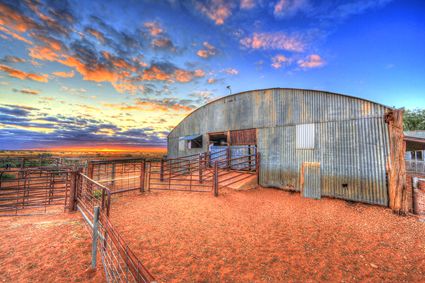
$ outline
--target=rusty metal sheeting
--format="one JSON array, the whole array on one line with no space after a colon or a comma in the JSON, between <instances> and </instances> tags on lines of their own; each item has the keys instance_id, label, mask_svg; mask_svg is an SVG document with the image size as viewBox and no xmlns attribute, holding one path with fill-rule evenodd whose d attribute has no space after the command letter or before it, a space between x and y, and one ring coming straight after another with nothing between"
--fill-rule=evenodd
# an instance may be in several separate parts
<instances>
[{"instance_id":1,"label":"rusty metal sheeting","mask_svg":"<svg viewBox=\"0 0 425 283\"><path fill-rule=\"evenodd\" d=\"M231 145L255 145L256 143L256 129L248 129L244 130L238 130L230 131L230 141Z\"/></svg>"},{"instance_id":2,"label":"rusty metal sheeting","mask_svg":"<svg viewBox=\"0 0 425 283\"><path fill-rule=\"evenodd\" d=\"M302 162L319 162L321 166L321 195L388 206L388 196L385 167L389 149L388 134L388 126L383 119L388 108L382 105L357 98L325 92L293 89L268 89L246 92L223 98L198 109L181 122L170 134L168 140L168 156L173 157L186 155L207 150L207 133L212 132L258 128L257 139L258 152L262 154L260 182L263 186L300 190L300 170ZM296 125L314 123L315 149L296 149ZM178 151L178 137L195 133L203 134L203 149Z\"/></svg>"}]
</instances>

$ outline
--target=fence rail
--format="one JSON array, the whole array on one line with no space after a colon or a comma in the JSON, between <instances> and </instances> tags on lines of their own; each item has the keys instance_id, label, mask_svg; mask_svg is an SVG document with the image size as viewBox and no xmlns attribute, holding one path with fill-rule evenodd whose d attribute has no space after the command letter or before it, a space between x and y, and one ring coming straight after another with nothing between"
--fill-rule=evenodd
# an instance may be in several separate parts
<instances>
[{"instance_id":1,"label":"fence rail","mask_svg":"<svg viewBox=\"0 0 425 283\"><path fill-rule=\"evenodd\" d=\"M76 197L78 210L80 210L90 227L93 229L95 221L95 207L99 208L98 232L100 237L97 248L100 253L103 267L108 282L154 282L154 278L143 265L114 227L110 220L111 200L112 192L109 188L90 178L84 174L80 173L76 182L76 189L77 193ZM91 223L89 219L94 219Z\"/></svg>"},{"instance_id":2,"label":"fence rail","mask_svg":"<svg viewBox=\"0 0 425 283\"><path fill-rule=\"evenodd\" d=\"M47 208L51 206L60 205L66 206L71 182L71 170L49 169L30 169L12 170L4 170L0 171L0 215L7 215L30 214L36 213L41 211L46 212Z\"/></svg>"}]
</instances>

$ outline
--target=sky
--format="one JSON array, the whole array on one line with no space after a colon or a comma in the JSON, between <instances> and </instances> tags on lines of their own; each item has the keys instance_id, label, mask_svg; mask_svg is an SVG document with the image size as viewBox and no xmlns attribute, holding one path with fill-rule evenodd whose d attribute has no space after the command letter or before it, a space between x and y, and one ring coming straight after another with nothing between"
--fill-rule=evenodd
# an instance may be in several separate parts
<instances>
[{"instance_id":1,"label":"sky","mask_svg":"<svg viewBox=\"0 0 425 283\"><path fill-rule=\"evenodd\" d=\"M425 1L421 0L320 0L277 0L145 1L138 0L120 1L62 1L44 0L32 1L0 0L0 150L36 149L136 149L166 147L166 134L194 109L208 102L229 94L255 89L280 87L314 89L346 94L372 100L388 106L411 109L425 107Z\"/></svg>"}]
</instances>

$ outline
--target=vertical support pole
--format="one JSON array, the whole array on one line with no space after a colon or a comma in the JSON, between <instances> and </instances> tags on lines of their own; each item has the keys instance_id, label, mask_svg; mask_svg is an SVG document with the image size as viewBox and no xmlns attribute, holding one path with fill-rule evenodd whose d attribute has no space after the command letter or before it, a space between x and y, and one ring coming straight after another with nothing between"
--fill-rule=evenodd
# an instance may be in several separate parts
<instances>
[{"instance_id":1,"label":"vertical support pole","mask_svg":"<svg viewBox=\"0 0 425 283\"><path fill-rule=\"evenodd\" d=\"M227 168L230 169L231 165L231 153L230 146L228 145L226 150L227 160Z\"/></svg>"},{"instance_id":2,"label":"vertical support pole","mask_svg":"<svg viewBox=\"0 0 425 283\"><path fill-rule=\"evenodd\" d=\"M257 184L260 185L260 154L257 148L256 157L256 164L255 162L256 168L257 180Z\"/></svg>"},{"instance_id":3,"label":"vertical support pole","mask_svg":"<svg viewBox=\"0 0 425 283\"><path fill-rule=\"evenodd\" d=\"M218 195L218 164L216 160L214 163L214 180L213 184L214 196L217 197Z\"/></svg>"},{"instance_id":4,"label":"vertical support pole","mask_svg":"<svg viewBox=\"0 0 425 283\"><path fill-rule=\"evenodd\" d=\"M140 192L144 192L145 190L145 171L146 173L145 161L142 161L141 165L140 180Z\"/></svg>"},{"instance_id":5,"label":"vertical support pole","mask_svg":"<svg viewBox=\"0 0 425 283\"><path fill-rule=\"evenodd\" d=\"M160 181L163 182L164 180L164 159L161 159L160 166Z\"/></svg>"},{"instance_id":6,"label":"vertical support pole","mask_svg":"<svg viewBox=\"0 0 425 283\"><path fill-rule=\"evenodd\" d=\"M92 256L91 265L93 269L96 268L97 250L98 231L99 213L100 211L99 206L95 206L94 209L93 229L92 240Z\"/></svg>"},{"instance_id":7,"label":"vertical support pole","mask_svg":"<svg viewBox=\"0 0 425 283\"><path fill-rule=\"evenodd\" d=\"M79 184L78 180L78 176L79 172L77 171L73 171L72 173L71 171L70 182L70 186L69 203L68 210L69 212L74 211L76 211L77 208L76 207L77 196L78 184Z\"/></svg>"},{"instance_id":8,"label":"vertical support pole","mask_svg":"<svg viewBox=\"0 0 425 283\"><path fill-rule=\"evenodd\" d=\"M111 177L112 180L111 185L111 189L114 189L115 188L115 184L116 168L116 163L114 162L112 162Z\"/></svg>"},{"instance_id":9,"label":"vertical support pole","mask_svg":"<svg viewBox=\"0 0 425 283\"><path fill-rule=\"evenodd\" d=\"M93 179L94 170L94 166L92 162L89 161L88 166L88 170L87 174L90 179Z\"/></svg>"},{"instance_id":10,"label":"vertical support pole","mask_svg":"<svg viewBox=\"0 0 425 283\"><path fill-rule=\"evenodd\" d=\"M199 165L198 163L199 169L199 183L202 184L203 180L203 170L202 166L204 165L202 165L203 159L203 155L201 152L199 155Z\"/></svg>"}]
</instances>

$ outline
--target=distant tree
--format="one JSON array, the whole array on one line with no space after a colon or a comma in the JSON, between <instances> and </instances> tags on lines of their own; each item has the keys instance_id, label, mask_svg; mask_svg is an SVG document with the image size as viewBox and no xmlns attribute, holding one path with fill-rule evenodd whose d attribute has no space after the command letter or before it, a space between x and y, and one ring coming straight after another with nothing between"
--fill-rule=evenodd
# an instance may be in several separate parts
<instances>
[{"instance_id":1,"label":"distant tree","mask_svg":"<svg viewBox=\"0 0 425 283\"><path fill-rule=\"evenodd\" d=\"M404 130L406 131L425 130L425 109L415 109L413 110L405 110L404 115L403 121L404 123Z\"/></svg>"}]
</instances>

